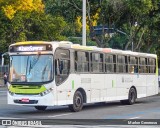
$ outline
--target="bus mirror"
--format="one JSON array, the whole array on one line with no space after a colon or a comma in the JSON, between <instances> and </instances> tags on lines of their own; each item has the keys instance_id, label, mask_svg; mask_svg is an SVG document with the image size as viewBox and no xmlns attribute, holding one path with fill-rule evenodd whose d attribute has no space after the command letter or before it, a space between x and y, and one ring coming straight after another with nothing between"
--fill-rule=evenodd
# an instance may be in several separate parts
<instances>
[{"instance_id":1,"label":"bus mirror","mask_svg":"<svg viewBox=\"0 0 160 128\"><path fill-rule=\"evenodd\" d=\"M1 64L3 67L4 63L4 57L2 55L2 59Z\"/></svg>"},{"instance_id":2,"label":"bus mirror","mask_svg":"<svg viewBox=\"0 0 160 128\"><path fill-rule=\"evenodd\" d=\"M2 54L2 59L1 64L3 67L4 63L4 56L8 56L9 55L8 52L6 52Z\"/></svg>"}]
</instances>

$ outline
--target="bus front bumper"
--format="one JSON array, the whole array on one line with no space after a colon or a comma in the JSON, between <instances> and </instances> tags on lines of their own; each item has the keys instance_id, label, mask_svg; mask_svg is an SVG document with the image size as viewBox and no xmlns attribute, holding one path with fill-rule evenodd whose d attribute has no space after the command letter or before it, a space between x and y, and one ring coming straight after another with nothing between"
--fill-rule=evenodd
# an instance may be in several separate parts
<instances>
[{"instance_id":1,"label":"bus front bumper","mask_svg":"<svg viewBox=\"0 0 160 128\"><path fill-rule=\"evenodd\" d=\"M54 106L55 104L54 96L53 93L49 93L49 94L43 96L37 95L20 95L16 94L12 95L8 92L8 104L17 105L37 106Z\"/></svg>"}]
</instances>

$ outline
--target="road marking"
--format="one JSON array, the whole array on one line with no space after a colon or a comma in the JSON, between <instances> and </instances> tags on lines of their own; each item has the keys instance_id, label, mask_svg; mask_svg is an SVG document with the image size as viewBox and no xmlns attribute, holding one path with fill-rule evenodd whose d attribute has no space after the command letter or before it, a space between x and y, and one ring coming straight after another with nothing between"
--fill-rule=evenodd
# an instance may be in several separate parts
<instances>
[{"instance_id":1,"label":"road marking","mask_svg":"<svg viewBox=\"0 0 160 128\"><path fill-rule=\"evenodd\" d=\"M122 106L116 106L119 107L126 107L124 105Z\"/></svg>"},{"instance_id":2,"label":"road marking","mask_svg":"<svg viewBox=\"0 0 160 128\"><path fill-rule=\"evenodd\" d=\"M131 105L122 105L120 106L116 106L119 107L127 107ZM144 103L137 103L139 104L134 104L134 106L142 105Z\"/></svg>"},{"instance_id":3,"label":"road marking","mask_svg":"<svg viewBox=\"0 0 160 128\"><path fill-rule=\"evenodd\" d=\"M128 118L131 119L136 119L141 117L131 117L133 118Z\"/></svg>"},{"instance_id":4,"label":"road marking","mask_svg":"<svg viewBox=\"0 0 160 128\"><path fill-rule=\"evenodd\" d=\"M141 105L145 103L137 103L139 104L134 104L134 106L137 105Z\"/></svg>"},{"instance_id":5,"label":"road marking","mask_svg":"<svg viewBox=\"0 0 160 128\"><path fill-rule=\"evenodd\" d=\"M57 117L69 115L74 114L72 113L68 113L66 114L62 114L51 116L46 116L49 117Z\"/></svg>"},{"instance_id":6,"label":"road marking","mask_svg":"<svg viewBox=\"0 0 160 128\"><path fill-rule=\"evenodd\" d=\"M26 118L21 118L9 117L0 117L0 119L24 119Z\"/></svg>"},{"instance_id":7,"label":"road marking","mask_svg":"<svg viewBox=\"0 0 160 128\"><path fill-rule=\"evenodd\" d=\"M126 119L123 121L128 121L130 119L136 119L141 117L133 117L131 118Z\"/></svg>"}]
</instances>

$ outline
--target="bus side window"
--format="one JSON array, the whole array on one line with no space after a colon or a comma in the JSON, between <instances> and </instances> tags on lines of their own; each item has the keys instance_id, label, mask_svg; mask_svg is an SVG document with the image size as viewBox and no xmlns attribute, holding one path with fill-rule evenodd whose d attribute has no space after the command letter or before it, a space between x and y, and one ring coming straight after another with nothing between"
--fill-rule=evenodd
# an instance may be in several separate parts
<instances>
[{"instance_id":1,"label":"bus side window","mask_svg":"<svg viewBox=\"0 0 160 128\"><path fill-rule=\"evenodd\" d=\"M59 59L55 60L56 64L55 62L56 68L55 67L56 70L56 75L58 75L62 74L63 68L63 61L61 61Z\"/></svg>"},{"instance_id":2,"label":"bus side window","mask_svg":"<svg viewBox=\"0 0 160 128\"><path fill-rule=\"evenodd\" d=\"M117 55L113 55L113 60L114 68L114 72L116 72L117 68L116 70L117 64Z\"/></svg>"},{"instance_id":3,"label":"bus side window","mask_svg":"<svg viewBox=\"0 0 160 128\"><path fill-rule=\"evenodd\" d=\"M155 73L156 71L156 60L153 58L149 58L149 70L150 72L148 73Z\"/></svg>"},{"instance_id":4,"label":"bus side window","mask_svg":"<svg viewBox=\"0 0 160 128\"><path fill-rule=\"evenodd\" d=\"M87 52L79 51L75 51L75 61L74 59L75 63L75 71L78 72L89 72L89 53Z\"/></svg>"},{"instance_id":5,"label":"bus side window","mask_svg":"<svg viewBox=\"0 0 160 128\"><path fill-rule=\"evenodd\" d=\"M138 73L138 66L134 66L134 73Z\"/></svg>"},{"instance_id":6,"label":"bus side window","mask_svg":"<svg viewBox=\"0 0 160 128\"><path fill-rule=\"evenodd\" d=\"M138 58L134 56L130 56L129 58L129 62L128 65L129 63L129 67L128 70L129 68L129 73L138 73Z\"/></svg>"},{"instance_id":7,"label":"bus side window","mask_svg":"<svg viewBox=\"0 0 160 128\"><path fill-rule=\"evenodd\" d=\"M57 85L60 85L63 81L67 79L70 71L70 63L69 50L62 49L58 49L57 51L56 49L55 58L55 80Z\"/></svg>"},{"instance_id":8,"label":"bus side window","mask_svg":"<svg viewBox=\"0 0 160 128\"><path fill-rule=\"evenodd\" d=\"M111 55L105 54L105 72L108 73L113 72L113 68L111 67L115 66L111 63L113 63L113 56Z\"/></svg>"},{"instance_id":9,"label":"bus side window","mask_svg":"<svg viewBox=\"0 0 160 128\"><path fill-rule=\"evenodd\" d=\"M128 72L128 56L125 56L125 67L124 67L127 74Z\"/></svg>"}]
</instances>

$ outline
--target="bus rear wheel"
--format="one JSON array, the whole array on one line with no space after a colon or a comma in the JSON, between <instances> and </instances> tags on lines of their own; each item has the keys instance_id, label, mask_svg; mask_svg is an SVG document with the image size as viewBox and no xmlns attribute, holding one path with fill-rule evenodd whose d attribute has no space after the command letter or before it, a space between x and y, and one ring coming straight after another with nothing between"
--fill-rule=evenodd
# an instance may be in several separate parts
<instances>
[{"instance_id":1,"label":"bus rear wheel","mask_svg":"<svg viewBox=\"0 0 160 128\"><path fill-rule=\"evenodd\" d=\"M83 106L83 97L81 92L80 91L76 91L73 98L73 104L71 105L69 105L69 109L73 112L77 112L82 110Z\"/></svg>"},{"instance_id":2,"label":"bus rear wheel","mask_svg":"<svg viewBox=\"0 0 160 128\"><path fill-rule=\"evenodd\" d=\"M36 109L42 111L46 110L47 106L35 106Z\"/></svg>"},{"instance_id":3,"label":"bus rear wheel","mask_svg":"<svg viewBox=\"0 0 160 128\"><path fill-rule=\"evenodd\" d=\"M131 105L135 103L137 96L137 94L135 88L132 87L129 92L128 99L129 100L121 100L121 103L124 104Z\"/></svg>"}]
</instances>

